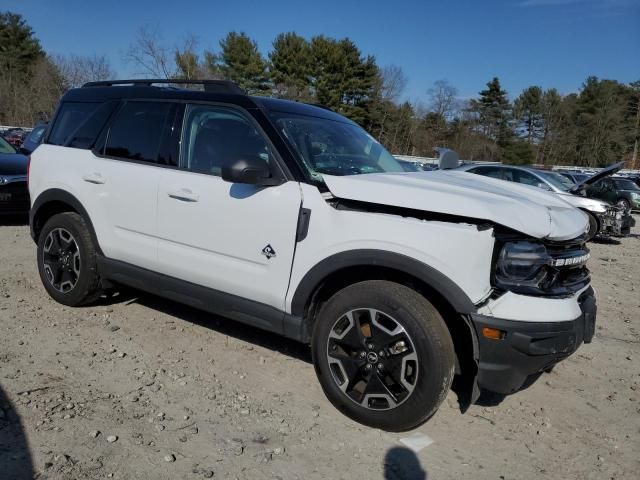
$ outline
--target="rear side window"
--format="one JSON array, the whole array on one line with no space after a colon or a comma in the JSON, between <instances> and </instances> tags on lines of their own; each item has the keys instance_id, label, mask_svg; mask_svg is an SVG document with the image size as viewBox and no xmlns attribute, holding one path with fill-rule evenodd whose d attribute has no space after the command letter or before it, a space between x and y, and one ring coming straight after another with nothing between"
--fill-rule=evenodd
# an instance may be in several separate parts
<instances>
[{"instance_id":1,"label":"rear side window","mask_svg":"<svg viewBox=\"0 0 640 480\"><path fill-rule=\"evenodd\" d=\"M474 173L481 175L498 179L502 179L502 174L501 169L494 167L479 167L471 170L473 174Z\"/></svg>"},{"instance_id":2,"label":"rear side window","mask_svg":"<svg viewBox=\"0 0 640 480\"><path fill-rule=\"evenodd\" d=\"M127 102L117 114L110 127L107 137L104 153L107 156L156 163L158 159L163 133L172 107L171 103L149 102Z\"/></svg>"},{"instance_id":3,"label":"rear side window","mask_svg":"<svg viewBox=\"0 0 640 480\"><path fill-rule=\"evenodd\" d=\"M61 106L57 115L49 137L47 143L55 145L63 145L68 141L70 137L89 117L94 111L100 107L101 103L64 102Z\"/></svg>"}]
</instances>

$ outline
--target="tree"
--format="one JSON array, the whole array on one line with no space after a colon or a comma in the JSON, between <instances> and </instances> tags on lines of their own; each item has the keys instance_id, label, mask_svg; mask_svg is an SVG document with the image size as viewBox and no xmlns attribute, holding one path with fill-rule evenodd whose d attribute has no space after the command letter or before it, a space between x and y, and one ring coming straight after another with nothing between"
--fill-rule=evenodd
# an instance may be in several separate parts
<instances>
[{"instance_id":1,"label":"tree","mask_svg":"<svg viewBox=\"0 0 640 480\"><path fill-rule=\"evenodd\" d=\"M452 120L456 107L456 99L458 94L458 90L446 80L437 80L432 87L427 90L427 94L429 99L429 109L445 120Z\"/></svg>"},{"instance_id":2,"label":"tree","mask_svg":"<svg viewBox=\"0 0 640 480\"><path fill-rule=\"evenodd\" d=\"M603 166L621 160L625 152L625 134L624 130L625 96L626 92L624 86L613 80L600 80L593 76L586 79L578 98L576 106L575 119L578 130L576 150L577 154L577 161L581 164L591 166Z\"/></svg>"},{"instance_id":3,"label":"tree","mask_svg":"<svg viewBox=\"0 0 640 480\"><path fill-rule=\"evenodd\" d=\"M340 113L357 122L366 126L372 126L371 108L378 73L378 69L373 56L363 57L355 44L349 39L336 40L321 35L311 39L311 88L317 102L336 110Z\"/></svg>"},{"instance_id":4,"label":"tree","mask_svg":"<svg viewBox=\"0 0 640 480\"><path fill-rule=\"evenodd\" d=\"M470 105L470 110L477 116L479 129L485 136L494 141L498 148L498 159L501 158L503 151L510 146L514 136L510 123L512 115L512 109L506 93L502 88L498 78L494 77L491 81L487 83L487 89L483 90L479 92L480 98L471 100Z\"/></svg>"},{"instance_id":5,"label":"tree","mask_svg":"<svg viewBox=\"0 0 640 480\"><path fill-rule=\"evenodd\" d=\"M275 88L275 94L279 97L298 100L310 100L312 95L310 90L311 80L311 47L307 40L293 32L279 34L273 42L273 48L269 55L271 66L271 78Z\"/></svg>"},{"instance_id":6,"label":"tree","mask_svg":"<svg viewBox=\"0 0 640 480\"><path fill-rule=\"evenodd\" d=\"M170 79L176 75L175 69L172 60L171 49L163 45L162 39L157 30L153 30L147 27L141 27L137 32L135 40L130 46L125 56L126 60L136 66L140 70L136 73L154 78Z\"/></svg>"},{"instance_id":7,"label":"tree","mask_svg":"<svg viewBox=\"0 0 640 480\"><path fill-rule=\"evenodd\" d=\"M82 56L70 54L68 55L57 55L51 59L55 65L64 82L65 88L77 88L88 82L113 79L116 76L108 60L104 55Z\"/></svg>"},{"instance_id":8,"label":"tree","mask_svg":"<svg viewBox=\"0 0 640 480\"><path fill-rule=\"evenodd\" d=\"M541 87L537 86L531 86L524 90L514 103L514 115L520 123L520 127L523 131L527 140L530 145L539 140L542 136L544 127L543 123L542 104L543 91Z\"/></svg>"},{"instance_id":9,"label":"tree","mask_svg":"<svg viewBox=\"0 0 640 480\"><path fill-rule=\"evenodd\" d=\"M38 60L44 57L45 55L37 38L35 38L33 30L20 15L9 12L0 12L0 70L9 81L20 81L24 79L25 75L34 64Z\"/></svg>"},{"instance_id":10,"label":"tree","mask_svg":"<svg viewBox=\"0 0 640 480\"><path fill-rule=\"evenodd\" d=\"M630 122L630 142L633 146L630 160L631 168L636 170L638 167L638 155L640 139L640 80L638 80L629 84L629 94L628 107L627 111Z\"/></svg>"},{"instance_id":11,"label":"tree","mask_svg":"<svg viewBox=\"0 0 640 480\"><path fill-rule=\"evenodd\" d=\"M229 32L224 39L220 41L221 53L212 59L215 63L224 77L236 83L250 94L265 94L270 91L269 78L267 64L258 50L256 42L250 39L245 33Z\"/></svg>"}]
</instances>

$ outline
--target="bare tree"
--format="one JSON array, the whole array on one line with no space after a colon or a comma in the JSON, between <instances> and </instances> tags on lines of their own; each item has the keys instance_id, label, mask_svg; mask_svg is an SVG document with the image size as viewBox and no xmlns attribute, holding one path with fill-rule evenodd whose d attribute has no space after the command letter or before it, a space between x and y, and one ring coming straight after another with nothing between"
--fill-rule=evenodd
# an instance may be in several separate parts
<instances>
[{"instance_id":1,"label":"bare tree","mask_svg":"<svg viewBox=\"0 0 640 480\"><path fill-rule=\"evenodd\" d=\"M125 55L125 60L141 70L136 74L143 75L149 75L158 78L168 79L175 76L174 57L172 49L162 44L162 39L157 30L153 30L148 27L141 27L137 32L135 40L130 46Z\"/></svg>"},{"instance_id":2,"label":"bare tree","mask_svg":"<svg viewBox=\"0 0 640 480\"><path fill-rule=\"evenodd\" d=\"M390 65L381 69L381 80L382 78L381 93L382 99L394 102L397 102L406 87L408 80L401 67L394 65Z\"/></svg>"},{"instance_id":3,"label":"bare tree","mask_svg":"<svg viewBox=\"0 0 640 480\"><path fill-rule=\"evenodd\" d=\"M458 102L457 98L458 92L457 88L452 85L446 80L437 80L432 87L427 90L427 94L429 98L429 108L446 120L451 120L458 108Z\"/></svg>"},{"instance_id":4,"label":"bare tree","mask_svg":"<svg viewBox=\"0 0 640 480\"><path fill-rule=\"evenodd\" d=\"M84 56L72 55L57 55L52 59L64 81L67 88L77 88L88 82L113 79L115 77L115 73L111 67L109 61L106 56L102 55Z\"/></svg>"}]
</instances>

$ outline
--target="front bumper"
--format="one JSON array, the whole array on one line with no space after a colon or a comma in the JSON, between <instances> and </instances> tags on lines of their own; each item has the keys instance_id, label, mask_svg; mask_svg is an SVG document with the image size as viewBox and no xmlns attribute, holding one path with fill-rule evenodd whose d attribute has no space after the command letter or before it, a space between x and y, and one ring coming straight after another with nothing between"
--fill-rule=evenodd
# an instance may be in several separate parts
<instances>
[{"instance_id":1,"label":"front bumper","mask_svg":"<svg viewBox=\"0 0 640 480\"><path fill-rule=\"evenodd\" d=\"M580 296L578 300L581 312L580 316L570 321L554 322L533 322L508 320L477 314L471 316L478 340L479 360L477 381L480 388L502 394L514 393L522 388L530 378L539 374L572 354L583 343L590 343L594 335L597 309L595 295L592 288L588 288ZM499 329L505 333L501 340L489 340L483 334L483 328Z\"/></svg>"}]
</instances>

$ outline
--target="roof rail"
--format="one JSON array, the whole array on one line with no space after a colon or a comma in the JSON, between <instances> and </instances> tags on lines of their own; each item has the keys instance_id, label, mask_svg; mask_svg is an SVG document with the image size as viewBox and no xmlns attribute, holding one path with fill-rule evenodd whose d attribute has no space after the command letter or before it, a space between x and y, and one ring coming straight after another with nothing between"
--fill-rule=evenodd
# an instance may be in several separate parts
<instances>
[{"instance_id":1,"label":"roof rail","mask_svg":"<svg viewBox=\"0 0 640 480\"><path fill-rule=\"evenodd\" d=\"M203 85L205 92L227 93L244 95L247 93L235 83L227 80L197 80L175 79L129 79L125 80L94 81L86 83L81 87L97 87L123 85L152 86L155 84L180 85Z\"/></svg>"}]
</instances>

